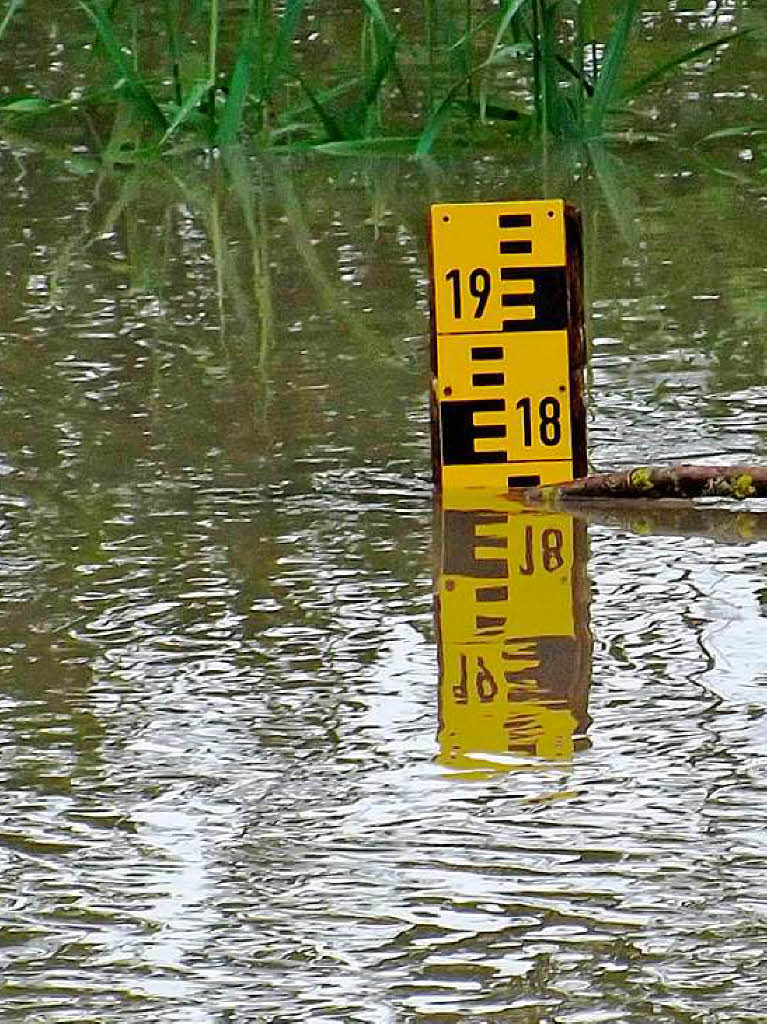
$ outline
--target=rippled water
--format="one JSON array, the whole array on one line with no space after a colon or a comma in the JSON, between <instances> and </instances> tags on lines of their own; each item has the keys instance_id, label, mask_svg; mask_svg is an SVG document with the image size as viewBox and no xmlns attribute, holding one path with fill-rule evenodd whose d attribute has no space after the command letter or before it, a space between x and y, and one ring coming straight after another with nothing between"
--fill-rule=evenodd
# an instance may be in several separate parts
<instances>
[{"instance_id":1,"label":"rippled water","mask_svg":"<svg viewBox=\"0 0 767 1024\"><path fill-rule=\"evenodd\" d=\"M756 1022L767 1019L767 630L767 545L761 510L681 520L644 512L551 520L496 507L493 530L507 538L508 580L524 566L525 531L560 530L562 559L535 562L540 596L509 615L540 611L505 648L519 670L513 684L467 671L465 695L449 652L474 628L469 606L449 601L473 585L455 550L477 537L433 507L429 473L424 215L428 201L540 194L539 169L525 164L511 189L504 163L484 160L440 170L406 163L258 163L84 176L22 148L0 150L7 195L0 230L0 474L0 670L0 1018L23 1022L500 1021L518 1024L624 1021ZM757 174L747 183L671 170L660 153L631 153L614 182L627 215L621 223L602 184L555 169L548 187L583 206L590 272L592 462L601 467L647 460L765 461L765 193Z\"/></svg>"}]
</instances>

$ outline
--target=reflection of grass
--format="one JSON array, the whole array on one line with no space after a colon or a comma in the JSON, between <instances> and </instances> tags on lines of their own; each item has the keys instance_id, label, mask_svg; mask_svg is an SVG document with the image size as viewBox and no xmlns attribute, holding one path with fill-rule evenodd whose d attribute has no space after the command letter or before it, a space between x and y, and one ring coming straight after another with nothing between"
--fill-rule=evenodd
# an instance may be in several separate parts
<instances>
[{"instance_id":1,"label":"reflection of grass","mask_svg":"<svg viewBox=\"0 0 767 1024\"><path fill-rule=\"evenodd\" d=\"M0 40L2 39L14 17L23 6L23 0L10 0L7 10L0 25Z\"/></svg>"},{"instance_id":2,"label":"reflection of grass","mask_svg":"<svg viewBox=\"0 0 767 1024\"><path fill-rule=\"evenodd\" d=\"M249 178L242 154L232 150L227 157L224 174L216 175L211 188L201 186L179 175L172 176L177 191L203 223L210 246L215 270L215 289L221 341L225 352L228 371L234 378L258 376L266 395L266 362L274 339L274 314L267 244L268 232L262 184ZM226 214L232 207L232 196L235 208L246 227L249 269L243 273L227 231ZM234 334L227 329L226 311L230 302L240 329ZM203 352L202 357L207 373L208 353Z\"/></svg>"},{"instance_id":3,"label":"reflection of grass","mask_svg":"<svg viewBox=\"0 0 767 1024\"><path fill-rule=\"evenodd\" d=\"M348 306L334 279L326 272L316 251L301 203L290 175L279 173L274 176L277 190L283 203L286 217L292 233L297 251L305 266L317 296L327 312L338 318L361 347L365 351L376 350L382 340L361 322L359 312Z\"/></svg>"},{"instance_id":4,"label":"reflection of grass","mask_svg":"<svg viewBox=\"0 0 767 1024\"><path fill-rule=\"evenodd\" d=\"M642 13L638 0L626 0L614 5L611 20L596 0L502 0L490 14L480 0L426 0L423 20L401 18L410 31L397 31L378 0L357 0L359 55L338 54L341 70L308 71L299 46L310 0L247 0L236 9L217 0L157 0L153 3L76 0L95 41L95 55L84 96L49 98L41 92L6 96L0 102L0 117L26 123L47 114L112 113L108 141L96 144L109 162L131 162L146 154L192 145L225 148L245 136L268 148L323 146L341 154L394 146L427 153L440 135L451 132L455 144L499 142L509 136L596 139L604 137L625 121L628 102L682 64L733 41L739 33L709 40L661 62L627 84L631 45ZM24 16L14 0L0 26L0 42L7 47ZM422 96L420 121L413 116L413 94ZM162 25L162 32L151 35L143 25Z\"/></svg>"},{"instance_id":5,"label":"reflection of grass","mask_svg":"<svg viewBox=\"0 0 767 1024\"><path fill-rule=\"evenodd\" d=\"M230 147L219 160L169 165L160 160L126 167L90 164L95 199L49 264L48 287L52 306L75 309L78 299L69 289L80 258L86 254L96 273L119 274L126 294L148 299L160 315L167 309L166 282L191 254L183 234L192 218L197 232L204 234L207 265L200 275L198 301L219 328L209 336L217 341L189 349L202 377L253 381L265 395L279 317L288 323L306 320L290 306L296 296L352 342L347 351L363 354L373 366L402 366L406 360L404 340L426 333L424 280L428 260L424 249L423 213L429 200L441 201L457 179L441 179L435 162L383 161L372 156L332 171L341 175L330 200L320 192L332 162L248 158L242 149ZM700 259L701 291L722 291L721 301L702 304L679 292L682 275L657 260L657 253L677 254L672 237L696 254L729 250L734 228L746 251L758 251L761 226L758 217L744 217L729 185L715 178L701 194L704 179L679 188L674 202L648 208L653 166L647 152L635 151L631 162L598 143L575 145L551 149L543 176L539 162L519 156L517 194L535 188L548 195L567 195L583 212L589 299L611 298L600 315L602 334L623 337L626 330L643 352L672 350L680 360L696 349L713 356L711 367L719 379L741 379L764 368L767 317L756 270L750 273L733 261L723 269ZM354 287L343 278L332 238L317 246L329 223L328 201L350 217L342 236L353 241ZM291 259L291 297L276 302L272 267L284 276ZM114 234L121 252L115 260L104 252L99 239ZM399 290L395 315L381 288L394 283ZM621 319L628 313L643 325L641 337ZM400 257L403 238L414 266L407 271ZM461 199L476 198L478 187L468 179ZM417 186L406 184L416 173L424 176ZM633 277L621 269L630 255ZM625 297L631 308L620 307L614 296ZM398 249L388 248L396 234Z\"/></svg>"}]
</instances>

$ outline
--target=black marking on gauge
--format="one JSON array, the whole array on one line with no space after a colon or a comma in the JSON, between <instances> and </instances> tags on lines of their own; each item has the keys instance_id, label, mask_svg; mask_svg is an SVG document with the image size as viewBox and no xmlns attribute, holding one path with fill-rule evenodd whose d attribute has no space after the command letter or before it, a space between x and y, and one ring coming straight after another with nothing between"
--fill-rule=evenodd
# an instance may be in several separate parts
<instances>
[{"instance_id":1,"label":"black marking on gauge","mask_svg":"<svg viewBox=\"0 0 767 1024\"><path fill-rule=\"evenodd\" d=\"M503 229L507 228L532 227L532 215L529 213L518 213L516 214L500 214L498 218L499 228Z\"/></svg>"},{"instance_id":2,"label":"black marking on gauge","mask_svg":"<svg viewBox=\"0 0 767 1024\"><path fill-rule=\"evenodd\" d=\"M506 617L496 617L477 615L475 621L477 630L497 629L504 626L506 623Z\"/></svg>"},{"instance_id":3,"label":"black marking on gauge","mask_svg":"<svg viewBox=\"0 0 767 1024\"><path fill-rule=\"evenodd\" d=\"M474 425L474 436L477 438L505 438L507 435L507 428L501 424L495 425Z\"/></svg>"},{"instance_id":4,"label":"black marking on gauge","mask_svg":"<svg viewBox=\"0 0 767 1024\"><path fill-rule=\"evenodd\" d=\"M532 283L532 289L524 294L514 293L501 293L501 304L503 308L532 307L535 315L529 319L503 319L502 324L503 332L521 332L563 330L568 326L568 309L566 267L555 267L502 267L500 271L501 281L523 281Z\"/></svg>"},{"instance_id":5,"label":"black marking on gauge","mask_svg":"<svg viewBox=\"0 0 767 1024\"><path fill-rule=\"evenodd\" d=\"M533 251L533 245L532 240L500 240L500 255L531 255Z\"/></svg>"},{"instance_id":6,"label":"black marking on gauge","mask_svg":"<svg viewBox=\"0 0 767 1024\"><path fill-rule=\"evenodd\" d=\"M507 601L509 594L508 587L503 586L497 587L481 587L476 589L475 596L477 602L500 602Z\"/></svg>"},{"instance_id":7,"label":"black marking on gauge","mask_svg":"<svg viewBox=\"0 0 767 1024\"><path fill-rule=\"evenodd\" d=\"M503 237L499 241L499 255L532 255L533 249L533 241L530 237L509 239ZM498 225L500 230L509 229L532 228L532 215L528 213L507 214L498 215Z\"/></svg>"},{"instance_id":8,"label":"black marking on gauge","mask_svg":"<svg viewBox=\"0 0 767 1024\"><path fill-rule=\"evenodd\" d=\"M511 686L521 682L531 677L531 670L540 666L530 666L529 664L516 670L504 671L504 681ZM508 695L508 699L511 703L514 700L524 699L523 694L517 694L515 698L510 690Z\"/></svg>"},{"instance_id":9,"label":"black marking on gauge","mask_svg":"<svg viewBox=\"0 0 767 1024\"><path fill-rule=\"evenodd\" d=\"M519 662L524 664L528 664L530 660L531 652L530 650L514 650L510 651L505 649L501 653L501 657L503 661L512 662ZM508 639L506 643L510 642Z\"/></svg>"},{"instance_id":10,"label":"black marking on gauge","mask_svg":"<svg viewBox=\"0 0 767 1024\"><path fill-rule=\"evenodd\" d=\"M504 373L476 373L472 375L472 386L477 387L503 387L505 382L505 377Z\"/></svg>"},{"instance_id":11,"label":"black marking on gauge","mask_svg":"<svg viewBox=\"0 0 767 1024\"><path fill-rule=\"evenodd\" d=\"M483 534L478 542L478 547L487 548L508 548L508 542L507 538L503 536L485 535ZM505 517L503 520L497 520L506 523Z\"/></svg>"},{"instance_id":12,"label":"black marking on gauge","mask_svg":"<svg viewBox=\"0 0 767 1024\"><path fill-rule=\"evenodd\" d=\"M504 532L508 519L507 514L460 510L444 510L444 535L443 570L445 575L470 577L482 579L509 579L508 560L500 550L497 557L487 554L484 549L508 549L508 539Z\"/></svg>"},{"instance_id":13,"label":"black marking on gauge","mask_svg":"<svg viewBox=\"0 0 767 1024\"><path fill-rule=\"evenodd\" d=\"M498 434L489 435L483 432L494 427L476 426L474 420L475 413L488 412L506 413L506 402L502 399L474 400L444 401L440 403L440 419L443 465L467 465L503 463L508 462L506 450L486 451L476 452L474 438L492 436L506 436Z\"/></svg>"},{"instance_id":14,"label":"black marking on gauge","mask_svg":"<svg viewBox=\"0 0 767 1024\"><path fill-rule=\"evenodd\" d=\"M478 361L499 360L503 358L504 350L502 346L480 346L471 348L471 357L473 361Z\"/></svg>"},{"instance_id":15,"label":"black marking on gauge","mask_svg":"<svg viewBox=\"0 0 767 1024\"><path fill-rule=\"evenodd\" d=\"M507 485L510 488L519 488L540 486L541 480L540 475L522 475L508 476Z\"/></svg>"}]
</instances>

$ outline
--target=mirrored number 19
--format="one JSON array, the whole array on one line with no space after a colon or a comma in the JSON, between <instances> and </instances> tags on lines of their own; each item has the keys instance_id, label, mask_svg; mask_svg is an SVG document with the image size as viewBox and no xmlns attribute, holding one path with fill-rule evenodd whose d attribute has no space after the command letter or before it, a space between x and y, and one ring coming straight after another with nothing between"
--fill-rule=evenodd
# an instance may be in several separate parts
<instances>
[{"instance_id":1,"label":"mirrored number 19","mask_svg":"<svg viewBox=\"0 0 767 1024\"><path fill-rule=\"evenodd\" d=\"M476 319L483 317L491 291L491 274L484 268L478 267L468 272L468 291L470 296L476 300L476 304L472 316ZM463 309L462 294L464 286L461 280L461 270L455 267L446 274L446 280L452 283L453 313L456 320L461 318Z\"/></svg>"}]
</instances>

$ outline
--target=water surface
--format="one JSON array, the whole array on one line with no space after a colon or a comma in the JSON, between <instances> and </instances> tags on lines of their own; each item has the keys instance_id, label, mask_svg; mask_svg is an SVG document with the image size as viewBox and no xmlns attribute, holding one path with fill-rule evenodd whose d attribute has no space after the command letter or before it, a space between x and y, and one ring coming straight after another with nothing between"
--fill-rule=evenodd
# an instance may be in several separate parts
<instances>
[{"instance_id":1,"label":"water surface","mask_svg":"<svg viewBox=\"0 0 767 1024\"><path fill-rule=\"evenodd\" d=\"M0 149L6 196L0 230L0 514L0 671L0 944L2 1019L31 1022L500 1021L518 1024L565 1022L759 1022L766 1016L767 545L761 520L726 511L704 524L626 515L548 524L573 540L572 561L548 564L570 595L571 619L547 620L523 639L549 658L549 676L508 697L514 718L462 718L457 742L447 744L438 655L445 638L433 601L444 577L441 510L433 506L429 467L427 286L423 223L428 202L562 193L583 207L589 265L591 459L598 468L672 459L742 463L765 461L765 308L767 197L758 173L739 180L677 164L652 146L624 152L599 179L553 161L543 179L539 163L481 159L425 167L411 162L239 161L85 174L21 145ZM525 541L511 510L501 527Z\"/></svg>"}]
</instances>

